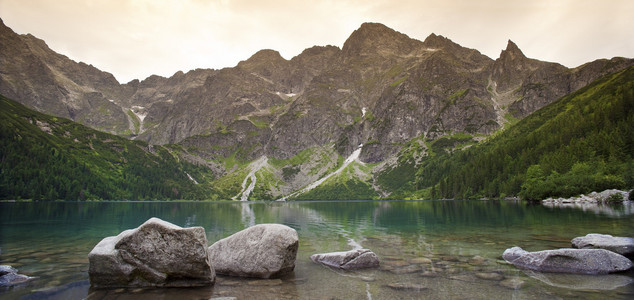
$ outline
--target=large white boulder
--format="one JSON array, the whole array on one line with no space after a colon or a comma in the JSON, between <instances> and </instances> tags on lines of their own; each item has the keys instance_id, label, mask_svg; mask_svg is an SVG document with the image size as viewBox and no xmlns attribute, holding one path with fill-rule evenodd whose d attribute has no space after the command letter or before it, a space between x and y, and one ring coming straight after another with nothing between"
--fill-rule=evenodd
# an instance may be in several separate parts
<instances>
[{"instance_id":1,"label":"large white boulder","mask_svg":"<svg viewBox=\"0 0 634 300\"><path fill-rule=\"evenodd\" d=\"M219 274L246 277L268 278L281 276L294 270L298 246L298 236L295 230L287 226L279 224L261 224L250 227L218 241L209 247L210 257L215 270Z\"/></svg>"},{"instance_id":2,"label":"large white boulder","mask_svg":"<svg viewBox=\"0 0 634 300\"><path fill-rule=\"evenodd\" d=\"M157 218L151 218L136 229L127 230L116 236L107 237L97 244L89 254L89 273L91 285L95 287L127 287L131 286L178 287L187 287L213 285L215 281L215 273L208 256L206 234L202 227L183 228Z\"/></svg>"},{"instance_id":3,"label":"large white boulder","mask_svg":"<svg viewBox=\"0 0 634 300\"><path fill-rule=\"evenodd\" d=\"M627 258L619 254L603 249L573 249L569 248L531 252L526 251L519 247L514 247L505 250L502 256L508 262L520 268L543 272L573 273L580 274L605 274L625 271L632 268L632 262Z\"/></svg>"}]
</instances>

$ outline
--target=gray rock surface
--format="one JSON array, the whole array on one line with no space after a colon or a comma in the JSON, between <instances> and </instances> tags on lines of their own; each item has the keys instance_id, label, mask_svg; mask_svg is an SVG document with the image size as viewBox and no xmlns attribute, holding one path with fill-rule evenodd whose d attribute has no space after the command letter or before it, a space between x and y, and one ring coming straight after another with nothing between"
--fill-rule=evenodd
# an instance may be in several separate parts
<instances>
[{"instance_id":1,"label":"gray rock surface","mask_svg":"<svg viewBox=\"0 0 634 300\"><path fill-rule=\"evenodd\" d=\"M634 255L634 238L630 237L615 237L611 235L601 234L596 234L592 233L585 236L572 239L572 246L576 248L583 249L605 249L622 255L629 256Z\"/></svg>"},{"instance_id":2,"label":"gray rock surface","mask_svg":"<svg viewBox=\"0 0 634 300\"><path fill-rule=\"evenodd\" d=\"M135 229L127 230L115 236L105 238L93 248L89 255L89 272L92 287L116 287L139 286L172 287L187 287L212 285L215 281L215 273L209 259L205 230L201 227L183 228L157 218L151 218L139 227Z\"/></svg>"},{"instance_id":3,"label":"gray rock surface","mask_svg":"<svg viewBox=\"0 0 634 300\"><path fill-rule=\"evenodd\" d=\"M603 249L561 249L530 252L526 251L519 247L515 247L505 250L502 256L508 262L520 268L543 272L573 273L582 274L606 274L616 272L626 271L632 267L632 262L622 255Z\"/></svg>"},{"instance_id":4,"label":"gray rock surface","mask_svg":"<svg viewBox=\"0 0 634 300\"><path fill-rule=\"evenodd\" d=\"M18 270L8 265L0 265L0 287L5 287L12 286L24 283L35 278L21 274L18 274Z\"/></svg>"},{"instance_id":5,"label":"gray rock surface","mask_svg":"<svg viewBox=\"0 0 634 300\"><path fill-rule=\"evenodd\" d=\"M317 263L332 267L346 270L379 267L379 260L377 255L369 249L357 249L348 251L324 253L311 255L311 260Z\"/></svg>"},{"instance_id":6,"label":"gray rock surface","mask_svg":"<svg viewBox=\"0 0 634 300\"><path fill-rule=\"evenodd\" d=\"M232 276L266 278L281 276L294 270L298 246L298 236L295 230L287 226L279 224L261 224L250 227L218 241L209 247L211 261L217 273Z\"/></svg>"},{"instance_id":7,"label":"gray rock surface","mask_svg":"<svg viewBox=\"0 0 634 300\"><path fill-rule=\"evenodd\" d=\"M634 279L627 275L615 274L610 274L598 276L590 276L582 274L560 274L536 272L528 270L524 273L533 278L541 281L551 286L576 290L613 290L630 284L634 282Z\"/></svg>"}]
</instances>

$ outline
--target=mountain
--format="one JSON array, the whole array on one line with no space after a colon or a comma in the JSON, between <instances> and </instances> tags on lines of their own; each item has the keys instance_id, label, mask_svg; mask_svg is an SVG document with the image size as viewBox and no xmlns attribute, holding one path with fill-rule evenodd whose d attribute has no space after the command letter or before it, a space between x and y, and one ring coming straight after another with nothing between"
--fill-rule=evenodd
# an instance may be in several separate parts
<instances>
[{"instance_id":1,"label":"mountain","mask_svg":"<svg viewBox=\"0 0 634 300\"><path fill-rule=\"evenodd\" d=\"M0 93L42 112L68 118L90 127L154 145L176 144L187 152L183 159L210 167L215 176L216 194L230 198L248 190L251 198L272 199L293 194L344 166L345 159L360 151L351 164L327 181L339 181L339 190L349 182L348 195L360 194L380 197L412 190L416 171L423 159L441 145L475 144L560 98L580 89L601 76L621 70L634 64L632 59L618 58L599 60L571 69L557 64L527 58L512 41L495 61L473 49L463 47L442 36L431 34L422 42L378 23L365 23L352 33L341 49L334 46L314 46L287 61L275 50L261 50L235 67L218 70L200 69L177 73L168 78L154 76L120 85L110 74L83 63L77 63L49 49L44 42L29 35L18 35L0 21Z\"/></svg>"},{"instance_id":2,"label":"mountain","mask_svg":"<svg viewBox=\"0 0 634 300\"><path fill-rule=\"evenodd\" d=\"M0 199L69 200L100 199L131 199L135 200L164 199L209 199L215 194L212 187L204 182L214 178L209 168L192 164L180 159L175 153L184 152L180 147L153 146L141 141L131 141L121 137L94 130L66 119L43 114L32 110L3 96L0 96L0 188Z\"/></svg>"},{"instance_id":3,"label":"mountain","mask_svg":"<svg viewBox=\"0 0 634 300\"><path fill-rule=\"evenodd\" d=\"M634 66L622 71L605 76L583 88L535 112L485 143L454 154L441 153L422 162L417 174L417 189L426 189L429 197L459 198L464 197L497 197L501 195L521 195L524 199L539 200L549 196L566 197L613 188L630 188L634 187L634 80Z\"/></svg>"}]
</instances>

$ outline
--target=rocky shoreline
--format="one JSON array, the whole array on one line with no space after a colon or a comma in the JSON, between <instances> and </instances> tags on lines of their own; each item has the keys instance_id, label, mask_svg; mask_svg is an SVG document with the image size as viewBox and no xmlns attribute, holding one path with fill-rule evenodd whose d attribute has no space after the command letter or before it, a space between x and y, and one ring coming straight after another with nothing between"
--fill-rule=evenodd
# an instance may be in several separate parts
<instances>
[{"instance_id":1,"label":"rocky shoreline","mask_svg":"<svg viewBox=\"0 0 634 300\"><path fill-rule=\"evenodd\" d=\"M624 202L629 202L631 201L630 197L634 197L633 191L625 191L612 189L599 192L593 192L587 195L583 194L582 195L568 198L548 198L541 201L544 205L553 204L575 204L573 203L581 204L585 203L594 204L604 204ZM620 194L621 200L610 200L612 199L618 199L619 197ZM615 196L616 194L617 198L611 198Z\"/></svg>"}]
</instances>

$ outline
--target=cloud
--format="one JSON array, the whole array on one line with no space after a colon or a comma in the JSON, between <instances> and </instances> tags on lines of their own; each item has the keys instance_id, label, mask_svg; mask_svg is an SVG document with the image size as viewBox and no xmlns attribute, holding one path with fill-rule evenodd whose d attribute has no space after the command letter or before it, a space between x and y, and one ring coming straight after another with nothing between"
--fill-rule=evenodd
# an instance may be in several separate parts
<instances>
[{"instance_id":1,"label":"cloud","mask_svg":"<svg viewBox=\"0 0 634 300\"><path fill-rule=\"evenodd\" d=\"M497 57L509 38L515 41L527 56L574 66L600 57L625 56L634 52L634 42L630 32L634 25L630 12L634 11L634 1L624 0L483 0L477 1L455 0L401 0L397 2L386 0L316 0L312 1L280 0L264 1L242 0L28 0L0 0L0 15L8 26L20 33L31 33L47 42L51 48L76 60L92 64L113 74L123 83L135 78L142 79L152 74L168 76L179 70L232 67L261 49L277 49L287 60L314 45L342 45L347 37L364 22L380 22L414 38L422 40L431 33L441 34L466 47L474 48L493 58Z\"/></svg>"}]
</instances>

